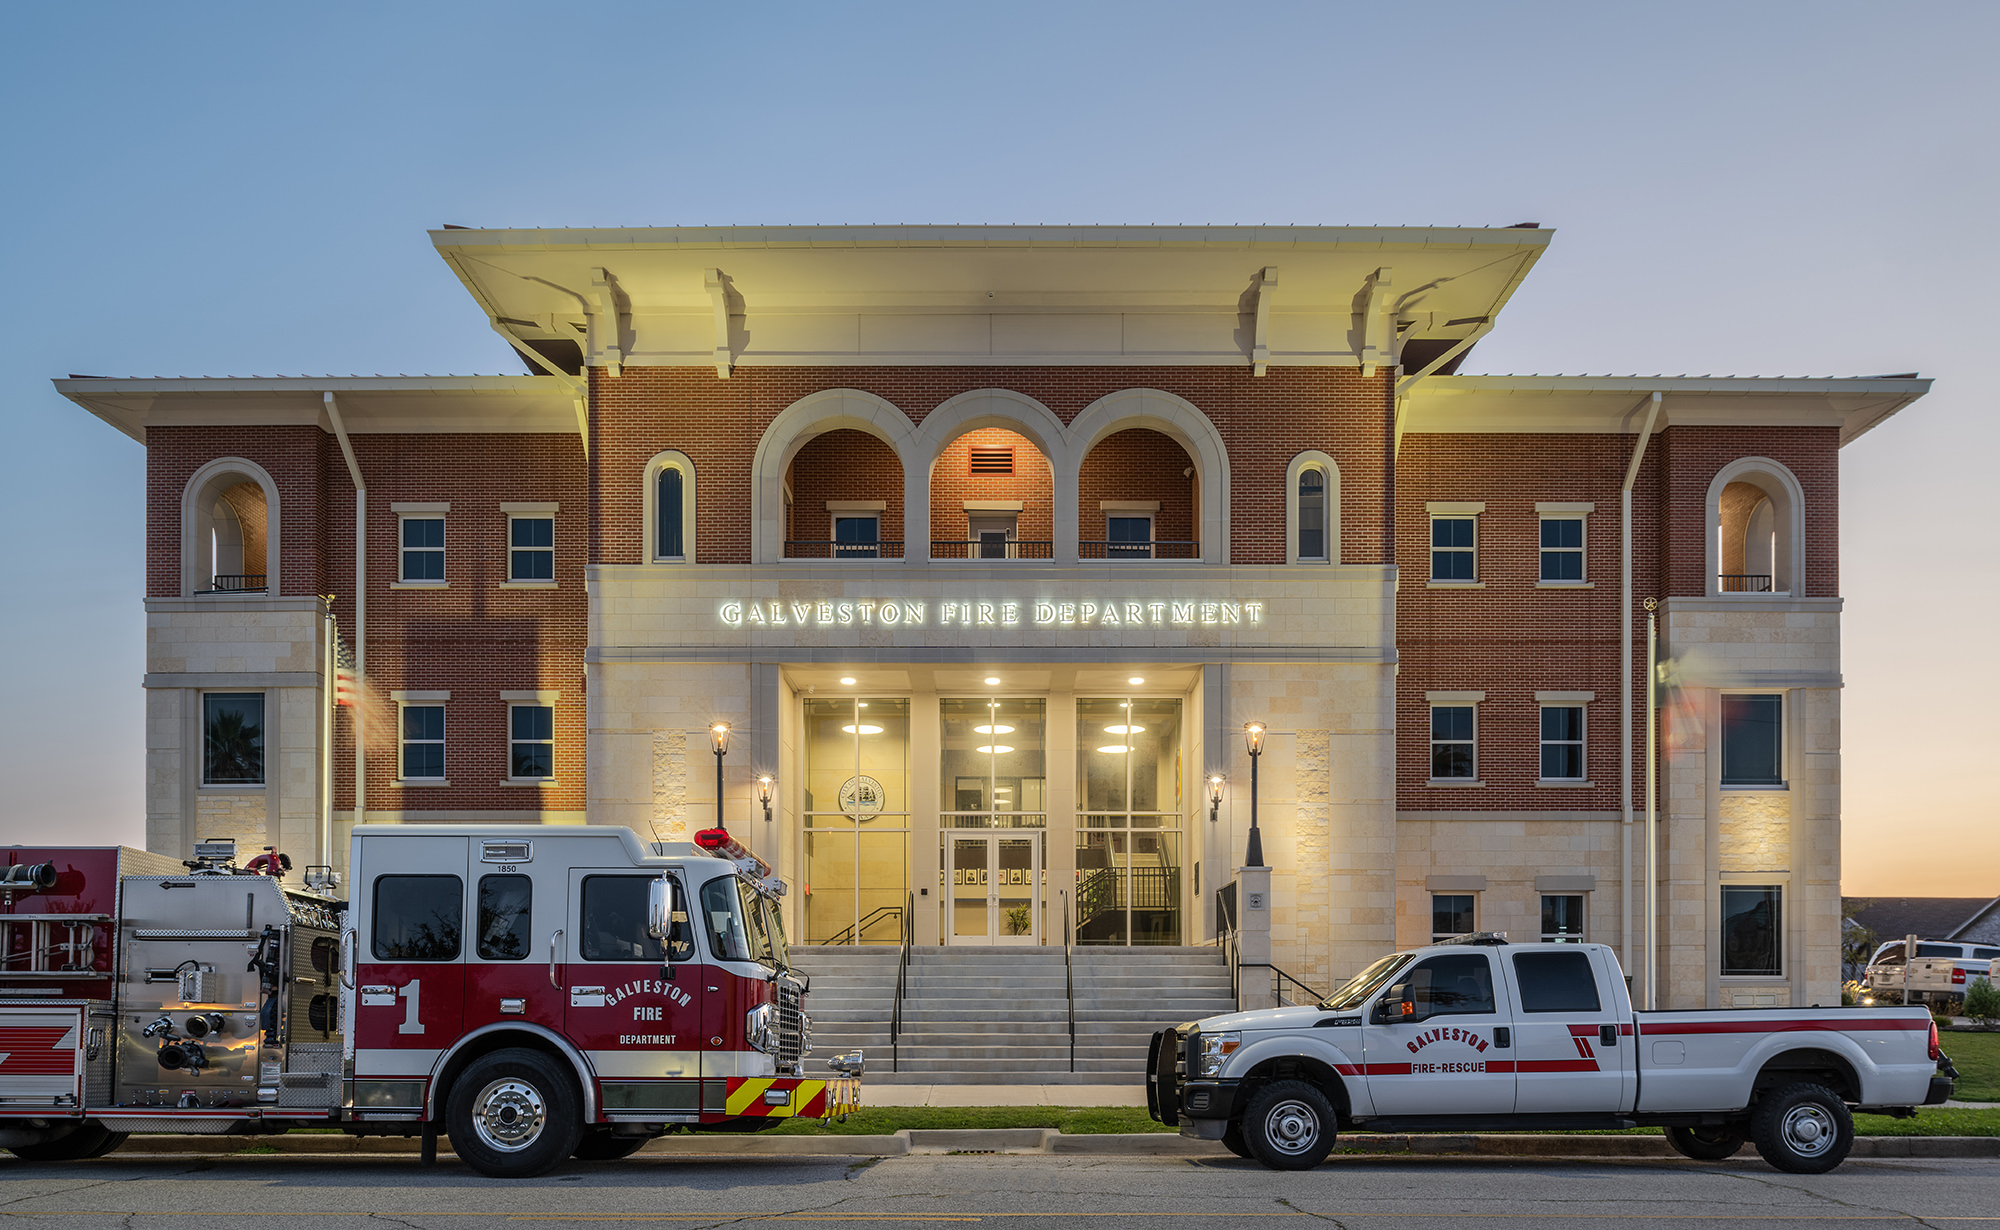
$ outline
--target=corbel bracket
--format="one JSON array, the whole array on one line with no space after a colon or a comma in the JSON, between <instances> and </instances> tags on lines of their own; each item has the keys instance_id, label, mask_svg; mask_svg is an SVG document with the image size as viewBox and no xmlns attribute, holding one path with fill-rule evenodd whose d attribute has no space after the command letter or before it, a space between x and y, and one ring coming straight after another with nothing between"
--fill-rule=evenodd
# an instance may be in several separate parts
<instances>
[{"instance_id":1,"label":"corbel bracket","mask_svg":"<svg viewBox=\"0 0 2000 1230\"><path fill-rule=\"evenodd\" d=\"M1253 342L1251 357L1253 377L1265 376L1269 360L1269 317L1279 272L1276 266L1267 266L1259 273L1256 289Z\"/></svg>"},{"instance_id":2,"label":"corbel bracket","mask_svg":"<svg viewBox=\"0 0 2000 1230\"><path fill-rule=\"evenodd\" d=\"M704 271L704 284L709 294L714 318L715 344L713 356L717 378L728 379L733 371L733 353L730 346L729 323L728 288L720 269L711 268Z\"/></svg>"},{"instance_id":3,"label":"corbel bracket","mask_svg":"<svg viewBox=\"0 0 2000 1230\"><path fill-rule=\"evenodd\" d=\"M1382 266L1371 275L1366 288L1362 314L1362 349L1360 357L1363 377L1372 379L1378 366L1393 365L1395 361L1395 306L1391 298L1392 269Z\"/></svg>"},{"instance_id":4,"label":"corbel bracket","mask_svg":"<svg viewBox=\"0 0 2000 1230\"><path fill-rule=\"evenodd\" d=\"M587 313L589 335L587 340L592 356L602 362L610 376L615 378L622 376L623 354L620 344L619 319L615 282L605 268L592 268L591 309Z\"/></svg>"}]
</instances>

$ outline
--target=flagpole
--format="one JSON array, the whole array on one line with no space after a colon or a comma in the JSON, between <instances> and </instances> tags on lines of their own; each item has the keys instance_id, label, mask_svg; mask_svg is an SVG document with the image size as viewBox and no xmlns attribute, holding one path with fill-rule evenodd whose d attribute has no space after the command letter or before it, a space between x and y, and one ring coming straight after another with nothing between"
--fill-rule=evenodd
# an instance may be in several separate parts
<instances>
[{"instance_id":1,"label":"flagpole","mask_svg":"<svg viewBox=\"0 0 2000 1230\"><path fill-rule=\"evenodd\" d=\"M1647 671L1645 709L1645 816L1646 830L1645 875L1645 1007L1649 1012L1657 1009L1658 907L1658 833L1656 797L1657 721L1657 599L1647 598L1644 604L1647 611Z\"/></svg>"},{"instance_id":2,"label":"flagpole","mask_svg":"<svg viewBox=\"0 0 2000 1230\"><path fill-rule=\"evenodd\" d=\"M323 657L323 694L321 744L321 799L316 863L330 868L332 862L333 756L333 731L336 714L337 666L335 645L338 632L337 618L332 611L335 595L322 595L325 606L323 629L325 641Z\"/></svg>"}]
</instances>

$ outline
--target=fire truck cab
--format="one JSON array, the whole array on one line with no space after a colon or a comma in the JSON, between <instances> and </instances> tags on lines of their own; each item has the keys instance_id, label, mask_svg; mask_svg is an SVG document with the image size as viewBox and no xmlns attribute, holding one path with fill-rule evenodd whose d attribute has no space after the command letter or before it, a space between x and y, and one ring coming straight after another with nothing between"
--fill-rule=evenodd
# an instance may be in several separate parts
<instances>
[{"instance_id":1,"label":"fire truck cab","mask_svg":"<svg viewBox=\"0 0 2000 1230\"><path fill-rule=\"evenodd\" d=\"M101 1155L133 1131L267 1132L328 1123L355 1134L448 1135L455 1153L483 1174L510 1178L539 1174L572 1156L592 1161L623 1157L666 1130L759 1130L793 1116L834 1117L859 1105L860 1055L837 1058L827 1079L804 1077L810 1036L805 977L793 971L777 906L782 883L723 830L703 831L694 843L642 844L626 827L437 826L359 826L354 830L349 903L310 899L229 865L171 877L138 852L17 850L11 860L35 859L33 913L5 923L13 901L0 902L0 930L12 941L0 970L0 1042L35 1027L34 1071L0 1055L0 1145L41 1161ZM42 973L17 987L31 941L87 976ZM67 922L80 906L90 906L82 948Z\"/></svg>"}]
</instances>

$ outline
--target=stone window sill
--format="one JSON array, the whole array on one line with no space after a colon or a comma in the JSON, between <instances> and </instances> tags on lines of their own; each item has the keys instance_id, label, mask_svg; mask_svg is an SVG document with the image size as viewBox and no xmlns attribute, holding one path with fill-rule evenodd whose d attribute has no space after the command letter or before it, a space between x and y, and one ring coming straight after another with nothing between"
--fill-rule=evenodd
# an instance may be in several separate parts
<instances>
[{"instance_id":1,"label":"stone window sill","mask_svg":"<svg viewBox=\"0 0 2000 1230\"><path fill-rule=\"evenodd\" d=\"M263 793L267 787L267 783L203 783L196 788L200 791L214 793Z\"/></svg>"},{"instance_id":2,"label":"stone window sill","mask_svg":"<svg viewBox=\"0 0 2000 1230\"><path fill-rule=\"evenodd\" d=\"M1485 582L1475 581L1445 581L1431 580L1426 583L1426 589L1460 589L1473 590L1486 588Z\"/></svg>"},{"instance_id":3,"label":"stone window sill","mask_svg":"<svg viewBox=\"0 0 2000 1230\"><path fill-rule=\"evenodd\" d=\"M1537 788L1591 788L1595 786L1595 782L1584 780L1558 779L1539 779L1534 783Z\"/></svg>"},{"instance_id":4,"label":"stone window sill","mask_svg":"<svg viewBox=\"0 0 2000 1230\"><path fill-rule=\"evenodd\" d=\"M1487 784L1483 780L1469 779L1428 779L1425 785L1432 788L1484 788Z\"/></svg>"},{"instance_id":5,"label":"stone window sill","mask_svg":"<svg viewBox=\"0 0 2000 1230\"><path fill-rule=\"evenodd\" d=\"M421 779L398 779L391 782L391 787L406 789L415 788L448 787L452 784L448 779L440 778L425 778Z\"/></svg>"},{"instance_id":6,"label":"stone window sill","mask_svg":"<svg viewBox=\"0 0 2000 1230\"><path fill-rule=\"evenodd\" d=\"M515 787L554 787L560 784L555 778L505 778L498 784L502 786Z\"/></svg>"},{"instance_id":7,"label":"stone window sill","mask_svg":"<svg viewBox=\"0 0 2000 1230\"><path fill-rule=\"evenodd\" d=\"M1789 789L1789 783L1761 784L1731 784L1726 783L1718 785L1721 791L1733 793L1787 793Z\"/></svg>"},{"instance_id":8,"label":"stone window sill","mask_svg":"<svg viewBox=\"0 0 2000 1230\"><path fill-rule=\"evenodd\" d=\"M553 590L558 588L558 583L554 581L510 581L499 582L499 589L530 589Z\"/></svg>"},{"instance_id":9,"label":"stone window sill","mask_svg":"<svg viewBox=\"0 0 2000 1230\"><path fill-rule=\"evenodd\" d=\"M1595 588L1594 583L1588 582L1566 581L1539 581L1535 584L1537 589L1549 589L1590 590Z\"/></svg>"},{"instance_id":10,"label":"stone window sill","mask_svg":"<svg viewBox=\"0 0 2000 1230\"><path fill-rule=\"evenodd\" d=\"M449 588L449 583L445 581L393 581L388 588L392 590L440 590Z\"/></svg>"}]
</instances>

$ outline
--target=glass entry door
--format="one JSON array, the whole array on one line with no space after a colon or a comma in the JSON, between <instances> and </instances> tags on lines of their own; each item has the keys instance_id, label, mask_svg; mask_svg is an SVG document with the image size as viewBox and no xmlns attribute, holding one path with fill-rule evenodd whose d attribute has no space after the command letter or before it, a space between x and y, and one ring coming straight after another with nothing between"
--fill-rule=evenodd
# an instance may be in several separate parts
<instances>
[{"instance_id":1,"label":"glass entry door","mask_svg":"<svg viewBox=\"0 0 2000 1230\"><path fill-rule=\"evenodd\" d=\"M948 944L1031 945L1040 944L1040 911L1036 908L1042 877L1040 835L971 834L952 832L945 835L948 913L946 931Z\"/></svg>"}]
</instances>

